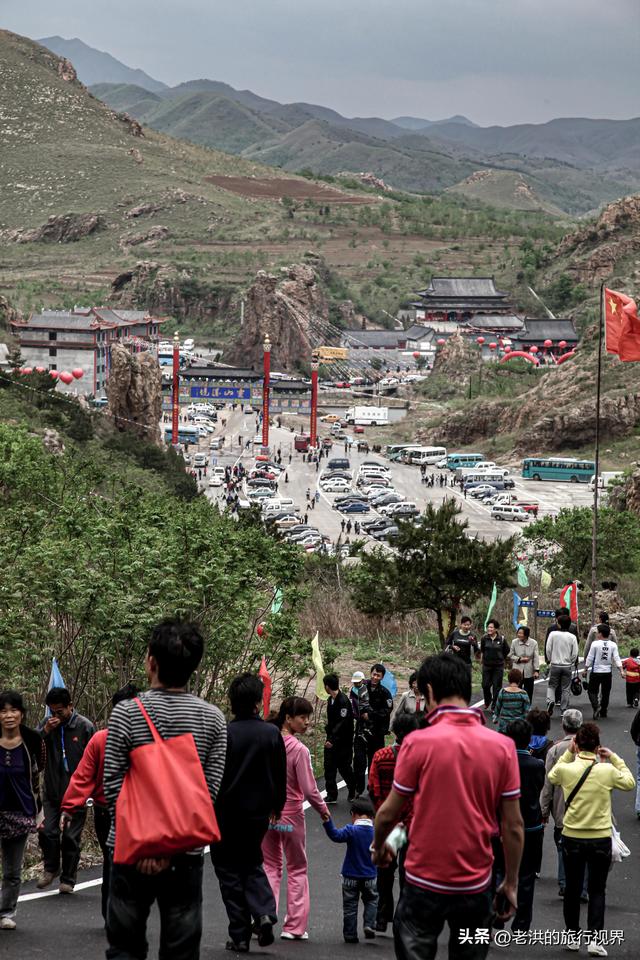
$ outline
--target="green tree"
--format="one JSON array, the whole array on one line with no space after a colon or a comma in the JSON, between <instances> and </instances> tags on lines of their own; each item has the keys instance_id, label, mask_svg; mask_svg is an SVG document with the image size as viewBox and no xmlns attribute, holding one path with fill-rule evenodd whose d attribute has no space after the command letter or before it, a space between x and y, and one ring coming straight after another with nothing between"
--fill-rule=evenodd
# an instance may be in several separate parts
<instances>
[{"instance_id":1,"label":"green tree","mask_svg":"<svg viewBox=\"0 0 640 960\"><path fill-rule=\"evenodd\" d=\"M495 581L499 588L513 583L515 568L513 558L514 538L489 543L469 537L467 521L459 519L462 509L452 500L446 499L440 507L428 504L418 523L400 522L395 554L391 555L378 550L362 555L361 564L352 570L350 577L354 601L358 608L371 616L401 615L420 610L431 610L436 616L440 641L444 647L448 626L462 603L469 605L490 592Z\"/></svg>"},{"instance_id":2,"label":"green tree","mask_svg":"<svg viewBox=\"0 0 640 960\"><path fill-rule=\"evenodd\" d=\"M591 568L593 514L590 507L563 508L556 517L544 517L527 526L524 531L524 537L532 542L546 569L557 578L566 580L588 576ZM628 511L619 511L606 507L599 509L599 519L597 545L598 569L601 576L617 577L625 573L636 573L640 568L640 518Z\"/></svg>"}]
</instances>

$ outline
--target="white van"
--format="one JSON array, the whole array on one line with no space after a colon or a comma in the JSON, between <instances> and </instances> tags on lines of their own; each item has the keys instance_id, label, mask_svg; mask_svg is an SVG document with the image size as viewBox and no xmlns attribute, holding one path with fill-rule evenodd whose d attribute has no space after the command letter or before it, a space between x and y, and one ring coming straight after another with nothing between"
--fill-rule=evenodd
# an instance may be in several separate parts
<instances>
[{"instance_id":1,"label":"white van","mask_svg":"<svg viewBox=\"0 0 640 960\"><path fill-rule=\"evenodd\" d=\"M500 520L526 522L529 518L529 514L521 507L502 503L498 503L492 506L490 515L492 519Z\"/></svg>"},{"instance_id":2,"label":"white van","mask_svg":"<svg viewBox=\"0 0 640 960\"><path fill-rule=\"evenodd\" d=\"M296 508L292 498L282 497L284 498L270 498L263 503L262 508L264 514L293 510Z\"/></svg>"}]
</instances>

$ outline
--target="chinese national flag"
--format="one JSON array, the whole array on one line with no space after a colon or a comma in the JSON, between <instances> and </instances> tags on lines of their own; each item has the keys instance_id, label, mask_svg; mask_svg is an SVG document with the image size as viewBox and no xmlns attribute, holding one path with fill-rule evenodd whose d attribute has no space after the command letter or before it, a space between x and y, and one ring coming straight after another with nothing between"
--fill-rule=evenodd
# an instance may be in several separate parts
<instances>
[{"instance_id":1,"label":"chinese national flag","mask_svg":"<svg viewBox=\"0 0 640 960\"><path fill-rule=\"evenodd\" d=\"M604 288L605 323L605 345L607 352L618 355L622 361L640 360L640 323L638 319L635 301L627 295Z\"/></svg>"}]
</instances>

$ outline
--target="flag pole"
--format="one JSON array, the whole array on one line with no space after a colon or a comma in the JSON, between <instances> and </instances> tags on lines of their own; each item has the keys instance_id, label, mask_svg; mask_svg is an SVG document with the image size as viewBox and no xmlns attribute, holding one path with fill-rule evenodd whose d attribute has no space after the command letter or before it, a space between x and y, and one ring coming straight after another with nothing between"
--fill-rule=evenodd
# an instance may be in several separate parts
<instances>
[{"instance_id":1,"label":"flag pole","mask_svg":"<svg viewBox=\"0 0 640 960\"><path fill-rule=\"evenodd\" d=\"M601 395L602 356L602 345L604 320L603 309L605 284L603 280L600 287L600 299L598 341L598 352L596 394L595 452L595 472L593 502L592 533L591 578L591 625L596 622L595 612L596 602L597 568L597 546L598 524L599 491L600 429Z\"/></svg>"}]
</instances>

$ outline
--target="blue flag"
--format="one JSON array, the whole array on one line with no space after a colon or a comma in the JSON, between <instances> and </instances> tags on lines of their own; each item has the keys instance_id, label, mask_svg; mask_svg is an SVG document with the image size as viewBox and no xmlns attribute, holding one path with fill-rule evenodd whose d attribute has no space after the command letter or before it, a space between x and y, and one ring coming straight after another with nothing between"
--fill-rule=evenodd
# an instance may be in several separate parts
<instances>
[{"instance_id":1,"label":"blue flag","mask_svg":"<svg viewBox=\"0 0 640 960\"><path fill-rule=\"evenodd\" d=\"M519 626L519 619L520 603L521 599L517 591L513 590L513 620L512 620L514 628L517 630Z\"/></svg>"},{"instance_id":2,"label":"blue flag","mask_svg":"<svg viewBox=\"0 0 640 960\"><path fill-rule=\"evenodd\" d=\"M398 690L398 686L397 681L393 672L387 667L382 683L388 689L391 694L391 696L395 698Z\"/></svg>"},{"instance_id":3,"label":"blue flag","mask_svg":"<svg viewBox=\"0 0 640 960\"><path fill-rule=\"evenodd\" d=\"M58 665L57 659L55 657L52 659L52 663L47 690L48 691L55 687L58 688L65 688L65 684ZM47 718L51 716L50 708L47 705L45 714Z\"/></svg>"}]
</instances>

